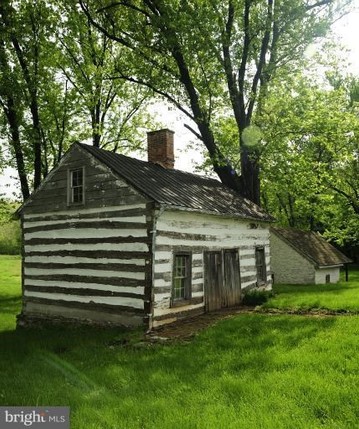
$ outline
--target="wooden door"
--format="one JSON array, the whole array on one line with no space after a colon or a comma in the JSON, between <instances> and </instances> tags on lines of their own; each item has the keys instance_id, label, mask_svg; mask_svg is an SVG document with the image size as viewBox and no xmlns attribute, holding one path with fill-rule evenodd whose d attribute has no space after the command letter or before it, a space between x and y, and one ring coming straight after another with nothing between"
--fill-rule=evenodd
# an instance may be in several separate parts
<instances>
[{"instance_id":1,"label":"wooden door","mask_svg":"<svg viewBox=\"0 0 359 429\"><path fill-rule=\"evenodd\" d=\"M216 310L221 308L222 304L222 299L221 292L223 285L222 253L220 252L211 252L204 252L205 285L205 301L206 311L211 311Z\"/></svg>"},{"instance_id":2,"label":"wooden door","mask_svg":"<svg viewBox=\"0 0 359 429\"><path fill-rule=\"evenodd\" d=\"M241 295L241 291L239 265L239 257L237 248L232 250L205 252L204 256L205 282L205 299L206 311L213 311L225 307L229 307L237 305L240 303Z\"/></svg>"},{"instance_id":3,"label":"wooden door","mask_svg":"<svg viewBox=\"0 0 359 429\"><path fill-rule=\"evenodd\" d=\"M239 258L238 249L232 250L226 250L223 252L224 258L224 281L222 295L222 307L231 307L240 304L241 296L240 271L239 262Z\"/></svg>"}]
</instances>

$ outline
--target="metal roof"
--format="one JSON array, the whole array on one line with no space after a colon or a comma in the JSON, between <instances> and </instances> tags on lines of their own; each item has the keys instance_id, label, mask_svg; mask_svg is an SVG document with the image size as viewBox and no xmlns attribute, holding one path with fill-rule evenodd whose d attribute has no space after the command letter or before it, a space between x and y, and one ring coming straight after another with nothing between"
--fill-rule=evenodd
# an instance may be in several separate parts
<instances>
[{"instance_id":1,"label":"metal roof","mask_svg":"<svg viewBox=\"0 0 359 429\"><path fill-rule=\"evenodd\" d=\"M133 158L80 143L75 143L87 151L138 190L160 204L180 209L184 209L206 213L231 216L250 220L273 222L274 218L252 202L242 197L235 191L227 187L217 180L208 178L174 169L166 169L157 164L138 160Z\"/></svg>"},{"instance_id":2,"label":"metal roof","mask_svg":"<svg viewBox=\"0 0 359 429\"><path fill-rule=\"evenodd\" d=\"M324 239L320 234L312 231L304 231L290 228L272 227L271 230L273 232L306 258L320 267L323 266L334 266L353 262L341 252Z\"/></svg>"}]
</instances>

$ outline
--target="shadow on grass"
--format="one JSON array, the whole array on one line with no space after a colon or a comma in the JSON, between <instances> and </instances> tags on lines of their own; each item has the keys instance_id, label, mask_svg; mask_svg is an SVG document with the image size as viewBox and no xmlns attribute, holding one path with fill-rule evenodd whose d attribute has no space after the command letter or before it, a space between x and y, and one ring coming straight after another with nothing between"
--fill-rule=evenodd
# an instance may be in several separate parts
<instances>
[{"instance_id":1,"label":"shadow on grass","mask_svg":"<svg viewBox=\"0 0 359 429\"><path fill-rule=\"evenodd\" d=\"M310 285L304 285L292 284L294 285L286 284L277 284L273 285L273 290L276 292L283 293L304 292L314 293L323 292L337 292L339 293L357 289L359 290L359 285L354 285L350 283L346 284L341 284L340 284Z\"/></svg>"},{"instance_id":2,"label":"shadow on grass","mask_svg":"<svg viewBox=\"0 0 359 429\"><path fill-rule=\"evenodd\" d=\"M128 421L168 412L171 406L175 411L179 404L192 403L201 408L217 396L229 402L247 386L245 380L260 380L282 365L283 370L288 363L282 356L296 349L304 342L314 341L318 334L330 329L335 324L335 319L315 319L297 317L258 315L240 315L224 321L202 332L190 342L164 345L138 345L139 333L130 333L114 329L76 328L50 328L35 330L6 331L0 334L0 368L6 368L5 376L0 379L0 393L5 391L3 400L9 405L70 405L75 419L77 413L88 413L88 419L101 427L107 418L109 427L116 427L112 420ZM278 363L279 355L283 363Z\"/></svg>"},{"instance_id":3,"label":"shadow on grass","mask_svg":"<svg viewBox=\"0 0 359 429\"><path fill-rule=\"evenodd\" d=\"M21 307L21 297L17 296L16 297L10 296L12 297L1 297L0 300L0 314L3 313L9 313L15 315L20 311Z\"/></svg>"}]
</instances>

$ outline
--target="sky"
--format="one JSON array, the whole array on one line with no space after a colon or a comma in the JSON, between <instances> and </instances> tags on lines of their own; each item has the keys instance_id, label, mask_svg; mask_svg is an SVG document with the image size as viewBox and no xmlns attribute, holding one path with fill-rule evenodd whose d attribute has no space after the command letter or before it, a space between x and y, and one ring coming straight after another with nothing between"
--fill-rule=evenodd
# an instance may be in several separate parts
<instances>
[{"instance_id":1,"label":"sky","mask_svg":"<svg viewBox=\"0 0 359 429\"><path fill-rule=\"evenodd\" d=\"M187 171L193 172L196 163L201 158L197 150L188 148L188 144L193 139L192 135L184 126L185 118L166 107L160 107L157 111L160 121L165 124L165 127L175 131L175 157L176 159L175 168ZM348 50L348 65L352 73L359 76L359 0L354 0L354 11L342 18L333 25L333 29L336 41L344 45ZM0 196L4 196L8 198L14 199L14 193L19 196L18 182L16 178L16 171L8 168L0 174Z\"/></svg>"}]
</instances>

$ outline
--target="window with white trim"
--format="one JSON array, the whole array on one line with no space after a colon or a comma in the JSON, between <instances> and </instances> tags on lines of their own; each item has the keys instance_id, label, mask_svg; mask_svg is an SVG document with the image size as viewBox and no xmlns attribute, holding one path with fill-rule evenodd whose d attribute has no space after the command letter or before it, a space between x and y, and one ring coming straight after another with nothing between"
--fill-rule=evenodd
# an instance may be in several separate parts
<instances>
[{"instance_id":1,"label":"window with white trim","mask_svg":"<svg viewBox=\"0 0 359 429\"><path fill-rule=\"evenodd\" d=\"M267 274L265 256L265 251L264 247L257 247L255 250L256 267L257 273L257 284L260 285L265 284L267 281Z\"/></svg>"},{"instance_id":2,"label":"window with white trim","mask_svg":"<svg viewBox=\"0 0 359 429\"><path fill-rule=\"evenodd\" d=\"M187 253L174 253L173 276L173 284L172 297L173 301L188 300L191 298L191 254Z\"/></svg>"},{"instance_id":3,"label":"window with white trim","mask_svg":"<svg viewBox=\"0 0 359 429\"><path fill-rule=\"evenodd\" d=\"M84 204L84 168L79 168L75 169L69 171L68 203L71 205L76 204Z\"/></svg>"}]
</instances>

